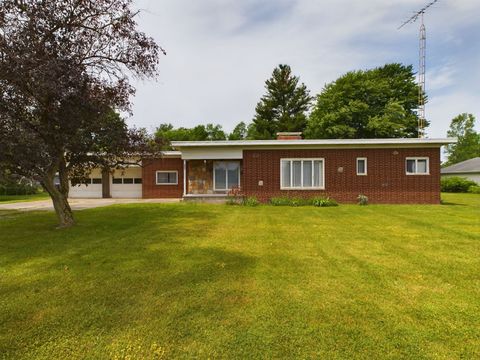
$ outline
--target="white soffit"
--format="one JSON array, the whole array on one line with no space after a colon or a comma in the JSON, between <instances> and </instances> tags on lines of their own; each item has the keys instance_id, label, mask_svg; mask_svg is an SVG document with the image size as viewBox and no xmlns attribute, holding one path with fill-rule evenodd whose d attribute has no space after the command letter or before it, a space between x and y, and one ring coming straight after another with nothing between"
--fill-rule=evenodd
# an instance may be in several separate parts
<instances>
[{"instance_id":1,"label":"white soffit","mask_svg":"<svg viewBox=\"0 0 480 360\"><path fill-rule=\"evenodd\" d=\"M196 160L219 159L243 159L243 149L239 147L216 147L212 148L208 147L197 147L199 148L191 147L182 148L182 159L189 160Z\"/></svg>"}]
</instances>

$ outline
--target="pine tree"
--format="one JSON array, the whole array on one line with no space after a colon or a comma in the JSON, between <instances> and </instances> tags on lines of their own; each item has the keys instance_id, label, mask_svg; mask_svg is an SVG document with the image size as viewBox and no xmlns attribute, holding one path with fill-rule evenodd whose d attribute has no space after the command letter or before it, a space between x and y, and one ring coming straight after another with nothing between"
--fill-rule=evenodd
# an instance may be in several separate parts
<instances>
[{"instance_id":1,"label":"pine tree","mask_svg":"<svg viewBox=\"0 0 480 360\"><path fill-rule=\"evenodd\" d=\"M265 86L267 92L256 106L256 112L251 129L249 129L249 137L256 139L274 139L277 132L303 132L306 126L307 114L312 98L309 94L309 91L303 83L299 85L299 77L293 75L290 66L286 65L279 65L273 72L272 77L266 81Z\"/></svg>"}]
</instances>

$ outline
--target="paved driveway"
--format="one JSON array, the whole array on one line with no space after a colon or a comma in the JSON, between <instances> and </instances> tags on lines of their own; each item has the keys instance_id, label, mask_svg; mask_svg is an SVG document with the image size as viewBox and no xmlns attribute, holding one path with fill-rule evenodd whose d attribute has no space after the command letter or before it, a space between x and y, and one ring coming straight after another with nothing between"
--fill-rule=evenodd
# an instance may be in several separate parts
<instances>
[{"instance_id":1,"label":"paved driveway","mask_svg":"<svg viewBox=\"0 0 480 360\"><path fill-rule=\"evenodd\" d=\"M73 210L78 210L99 207L115 204L142 203L170 203L179 202L181 199L69 199L69 203ZM53 210L53 206L52 202L49 198L48 200L44 200L25 202L20 202L4 204L0 204L0 210L18 210L25 211L48 210Z\"/></svg>"}]
</instances>

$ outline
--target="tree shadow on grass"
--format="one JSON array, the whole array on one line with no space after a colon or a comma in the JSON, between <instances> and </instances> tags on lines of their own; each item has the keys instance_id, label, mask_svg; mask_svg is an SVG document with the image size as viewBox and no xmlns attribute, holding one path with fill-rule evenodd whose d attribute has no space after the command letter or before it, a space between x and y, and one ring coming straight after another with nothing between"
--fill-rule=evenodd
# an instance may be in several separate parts
<instances>
[{"instance_id":1,"label":"tree shadow on grass","mask_svg":"<svg viewBox=\"0 0 480 360\"><path fill-rule=\"evenodd\" d=\"M27 357L44 357L51 354L58 358L73 351L88 357L95 340L104 348L115 338L121 337L133 328L153 324L175 338L190 331L192 316L201 324L211 316L229 311L232 305L221 300L220 292L233 283L240 283L250 269L255 266L256 259L241 253L216 247L208 240L214 228L204 225L215 222L215 211L193 211L179 207L144 207L136 208L134 216L131 209L117 208L107 209L111 219L104 219L105 211L82 213L79 217L79 226L66 232L36 228L25 237L10 237L3 242L6 274L1 281L1 296L5 302L0 317L5 333L0 339L0 351L14 358ZM18 241L14 246L8 246L11 241ZM36 219L44 219L44 215L36 215ZM153 329L142 335L148 337Z\"/></svg>"}]
</instances>

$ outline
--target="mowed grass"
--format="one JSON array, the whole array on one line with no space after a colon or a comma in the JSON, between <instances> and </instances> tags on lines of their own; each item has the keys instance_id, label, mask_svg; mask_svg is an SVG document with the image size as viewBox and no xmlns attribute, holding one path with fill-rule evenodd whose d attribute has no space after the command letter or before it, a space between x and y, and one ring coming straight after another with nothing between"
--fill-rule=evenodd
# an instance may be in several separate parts
<instances>
[{"instance_id":1,"label":"mowed grass","mask_svg":"<svg viewBox=\"0 0 480 360\"><path fill-rule=\"evenodd\" d=\"M79 224L72 229L56 230L54 213L48 212L26 213L4 212L0 214L0 358L23 359L43 359L272 358L447 359L480 357L480 195L445 194L446 205L424 206L343 205L333 208L248 207L200 204L160 204L120 205L75 212Z\"/></svg>"},{"instance_id":2,"label":"mowed grass","mask_svg":"<svg viewBox=\"0 0 480 360\"><path fill-rule=\"evenodd\" d=\"M0 204L12 203L19 202L43 200L49 199L50 198L47 192L40 192L39 193L27 195L0 195Z\"/></svg>"}]
</instances>

